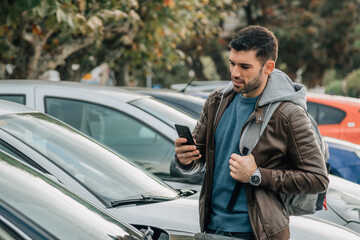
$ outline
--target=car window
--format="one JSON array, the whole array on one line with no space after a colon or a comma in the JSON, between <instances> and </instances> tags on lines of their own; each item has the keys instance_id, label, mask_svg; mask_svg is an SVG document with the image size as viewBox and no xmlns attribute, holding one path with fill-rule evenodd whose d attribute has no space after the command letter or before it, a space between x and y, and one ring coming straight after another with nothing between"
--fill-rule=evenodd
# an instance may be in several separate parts
<instances>
[{"instance_id":1,"label":"car window","mask_svg":"<svg viewBox=\"0 0 360 240\"><path fill-rule=\"evenodd\" d=\"M11 95L0 94L0 99L10 101L21 104L25 105L26 103L25 98L26 100L25 95L22 95L18 94L20 95L10 94Z\"/></svg>"},{"instance_id":2,"label":"car window","mask_svg":"<svg viewBox=\"0 0 360 240\"><path fill-rule=\"evenodd\" d=\"M57 120L41 113L26 113L28 114L8 115L0 117L0 128L7 132L34 149L63 169L71 176L89 189L100 199L110 207L111 202L121 199L133 198L144 195L152 195L173 198L177 196L177 192L169 187L158 179L150 175L135 164L124 159L93 141L78 133L78 132Z\"/></svg>"},{"instance_id":3,"label":"car window","mask_svg":"<svg viewBox=\"0 0 360 240\"><path fill-rule=\"evenodd\" d=\"M50 233L59 239L142 239L141 235L131 227L122 224L86 202L78 197L62 188L48 179L7 156L4 154L0 153L0 178L1 200L2 203L21 213Z\"/></svg>"},{"instance_id":4,"label":"car window","mask_svg":"<svg viewBox=\"0 0 360 240\"><path fill-rule=\"evenodd\" d=\"M47 97L45 100L45 112L65 122L91 137L116 151L129 159L138 163L148 170L155 174L162 175L170 175L170 163L169 159L172 159L175 153L173 143L158 132L141 122L119 111L100 105L76 100Z\"/></svg>"},{"instance_id":5,"label":"car window","mask_svg":"<svg viewBox=\"0 0 360 240\"><path fill-rule=\"evenodd\" d=\"M191 131L195 128L196 122L195 118L191 117L164 103L151 97L148 98L142 98L129 102L133 105L141 109L159 119L164 122L170 126L174 127L175 124L180 124L188 126L191 130Z\"/></svg>"},{"instance_id":6,"label":"car window","mask_svg":"<svg viewBox=\"0 0 360 240\"><path fill-rule=\"evenodd\" d=\"M308 111L319 125L332 124L339 124L345 118L346 114L345 112L337 108L332 107L325 105L312 102L307 102Z\"/></svg>"}]
</instances>

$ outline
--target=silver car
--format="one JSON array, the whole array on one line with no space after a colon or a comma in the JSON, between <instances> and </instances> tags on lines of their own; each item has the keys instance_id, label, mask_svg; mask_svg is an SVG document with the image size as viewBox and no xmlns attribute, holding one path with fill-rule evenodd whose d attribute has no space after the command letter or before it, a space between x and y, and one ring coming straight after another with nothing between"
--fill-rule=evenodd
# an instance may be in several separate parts
<instances>
[{"instance_id":1,"label":"silver car","mask_svg":"<svg viewBox=\"0 0 360 240\"><path fill-rule=\"evenodd\" d=\"M154 176L136 165L111 151L62 122L44 114L15 103L0 100L0 148L37 169L56 178L56 181L60 182L87 200L105 210L129 223L155 226L167 230L170 234L185 237L190 236L199 231L198 214L198 196L191 190L176 191ZM360 239L360 235L341 226L317 219L310 219L306 217L292 217L290 225L293 239Z\"/></svg>"},{"instance_id":2,"label":"silver car","mask_svg":"<svg viewBox=\"0 0 360 240\"><path fill-rule=\"evenodd\" d=\"M45 240L66 239L81 239L85 240L90 239L107 240L116 239L133 239L131 240L151 239L149 234L145 235L134 227L119 220L108 214L72 193L26 165L21 163L0 150L0 239L41 239ZM154 235L154 239L169 239L168 234L164 231L157 231ZM149 228L145 227L142 232L146 232Z\"/></svg>"},{"instance_id":3,"label":"silver car","mask_svg":"<svg viewBox=\"0 0 360 240\"><path fill-rule=\"evenodd\" d=\"M202 175L190 176L181 174L172 161L175 154L173 140L178 137L174 127L175 122L194 128L196 123L195 119L153 98L116 87L107 87L81 83L20 80L1 80L0 85L0 99L9 100L23 104L53 116L61 120L130 159L164 180L175 181L183 180L189 182L201 182Z\"/></svg>"},{"instance_id":4,"label":"silver car","mask_svg":"<svg viewBox=\"0 0 360 240\"><path fill-rule=\"evenodd\" d=\"M27 107L7 101L0 101L0 148L45 173L52 175L60 182L101 208L106 209L123 220L133 224L154 225L168 230L174 233L188 234L199 233L197 197L190 197L195 193L191 191L178 191L170 187L159 179L135 164L116 154L62 122L42 113L30 111Z\"/></svg>"}]
</instances>

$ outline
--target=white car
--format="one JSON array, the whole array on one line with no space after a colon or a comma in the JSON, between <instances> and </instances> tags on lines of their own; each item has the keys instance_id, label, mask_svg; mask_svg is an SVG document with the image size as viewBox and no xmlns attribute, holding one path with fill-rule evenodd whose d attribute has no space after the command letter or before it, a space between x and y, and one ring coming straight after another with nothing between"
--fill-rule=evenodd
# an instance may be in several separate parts
<instances>
[{"instance_id":1,"label":"white car","mask_svg":"<svg viewBox=\"0 0 360 240\"><path fill-rule=\"evenodd\" d=\"M187 238L200 230L198 219L198 196L191 191L176 191L151 174L109 150L60 121L49 116L21 105L6 101L0 101L0 149L14 156L46 174L54 177L57 181L97 206L117 217L127 222L158 227L167 230L172 236L178 235L180 240L182 235ZM292 217L290 225L291 231L291 239L306 239L310 240L325 239L360 239L360 235L339 225L317 219L312 219L305 217Z\"/></svg>"},{"instance_id":2,"label":"white car","mask_svg":"<svg viewBox=\"0 0 360 240\"><path fill-rule=\"evenodd\" d=\"M164 180L177 181L183 178L192 183L201 181L202 176L188 176L181 174L174 164L174 141L178 136L173 124L180 123L193 129L196 123L195 119L154 98L116 87L99 86L85 83L20 80L1 80L0 85L0 99L14 101L48 114L61 120L130 159Z\"/></svg>"}]
</instances>

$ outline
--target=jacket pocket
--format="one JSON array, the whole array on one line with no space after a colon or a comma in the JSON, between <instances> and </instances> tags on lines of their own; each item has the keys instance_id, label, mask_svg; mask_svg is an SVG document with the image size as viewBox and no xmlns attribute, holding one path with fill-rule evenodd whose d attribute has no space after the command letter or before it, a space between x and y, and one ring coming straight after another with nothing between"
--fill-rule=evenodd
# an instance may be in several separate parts
<instances>
[{"instance_id":1,"label":"jacket pocket","mask_svg":"<svg viewBox=\"0 0 360 240\"><path fill-rule=\"evenodd\" d=\"M268 237L269 237L283 230L288 227L289 223L289 216L287 210L282 201L278 196L266 190L259 188L258 187L255 191L256 204L258 216L255 217L259 218L254 222L261 222L264 231ZM262 226L257 226L260 227Z\"/></svg>"}]
</instances>

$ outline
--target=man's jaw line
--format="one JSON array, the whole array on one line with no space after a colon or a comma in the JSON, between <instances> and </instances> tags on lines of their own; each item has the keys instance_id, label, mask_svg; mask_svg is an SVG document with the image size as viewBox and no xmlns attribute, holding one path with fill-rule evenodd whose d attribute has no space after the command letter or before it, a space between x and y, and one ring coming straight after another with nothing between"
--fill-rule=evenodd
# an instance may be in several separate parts
<instances>
[{"instance_id":1,"label":"man's jaw line","mask_svg":"<svg viewBox=\"0 0 360 240\"><path fill-rule=\"evenodd\" d=\"M251 95L253 95L252 93L256 91L259 87L260 86L256 86L250 89L246 89L245 82L240 80L236 80L232 79L233 84L233 88L236 93L240 93L241 94L245 97L254 97ZM243 84L244 86L241 87L235 84L235 83L239 84Z\"/></svg>"}]
</instances>

